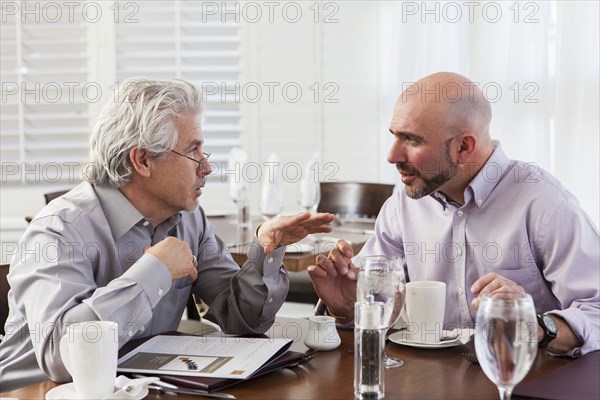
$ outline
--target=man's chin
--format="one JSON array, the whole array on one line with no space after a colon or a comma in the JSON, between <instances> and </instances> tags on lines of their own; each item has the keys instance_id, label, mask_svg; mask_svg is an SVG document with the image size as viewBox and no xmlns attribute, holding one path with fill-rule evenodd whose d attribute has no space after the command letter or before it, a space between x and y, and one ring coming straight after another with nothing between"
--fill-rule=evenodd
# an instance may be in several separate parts
<instances>
[{"instance_id":1,"label":"man's chin","mask_svg":"<svg viewBox=\"0 0 600 400\"><path fill-rule=\"evenodd\" d=\"M409 186L405 185L405 192L408 197L412 199L419 199L424 197L432 193L434 191L429 189L431 188L426 188L418 186Z\"/></svg>"},{"instance_id":2,"label":"man's chin","mask_svg":"<svg viewBox=\"0 0 600 400\"><path fill-rule=\"evenodd\" d=\"M185 211L190 212L194 212L199 206L199 196L200 198L199 194L196 198L191 201L185 209Z\"/></svg>"}]
</instances>

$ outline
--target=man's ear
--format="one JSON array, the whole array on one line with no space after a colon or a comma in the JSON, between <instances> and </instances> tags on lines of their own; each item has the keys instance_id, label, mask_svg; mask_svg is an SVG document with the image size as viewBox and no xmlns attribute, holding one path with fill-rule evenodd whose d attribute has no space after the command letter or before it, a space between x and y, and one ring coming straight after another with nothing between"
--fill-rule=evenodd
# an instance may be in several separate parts
<instances>
[{"instance_id":1,"label":"man's ear","mask_svg":"<svg viewBox=\"0 0 600 400\"><path fill-rule=\"evenodd\" d=\"M141 149L137 147L133 147L129 153L130 160L135 171L141 176L146 178L150 177L150 169L148 161L148 154L145 149Z\"/></svg>"},{"instance_id":2,"label":"man's ear","mask_svg":"<svg viewBox=\"0 0 600 400\"><path fill-rule=\"evenodd\" d=\"M477 137L473 134L469 132L465 132L457 137L458 143L457 162L459 165L463 165L467 163L471 158L475 152L477 147L478 141Z\"/></svg>"}]
</instances>

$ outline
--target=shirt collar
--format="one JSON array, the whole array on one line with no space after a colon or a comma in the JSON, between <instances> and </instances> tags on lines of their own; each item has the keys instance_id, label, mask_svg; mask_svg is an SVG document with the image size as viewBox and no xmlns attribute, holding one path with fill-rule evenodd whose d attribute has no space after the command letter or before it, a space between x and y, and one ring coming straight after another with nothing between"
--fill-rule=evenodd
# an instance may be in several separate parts
<instances>
[{"instance_id":1,"label":"shirt collar","mask_svg":"<svg viewBox=\"0 0 600 400\"><path fill-rule=\"evenodd\" d=\"M474 200L478 208L481 208L493 190L500 181L510 166L510 160L501 147L500 142L494 140L492 143L494 150L490 157L478 173L470 183L465 190L465 205Z\"/></svg>"},{"instance_id":2,"label":"shirt collar","mask_svg":"<svg viewBox=\"0 0 600 400\"><path fill-rule=\"evenodd\" d=\"M117 240L132 228L132 227L145 218L121 192L116 188L106 185L93 185L104 213L108 222L114 239Z\"/></svg>"},{"instance_id":3,"label":"shirt collar","mask_svg":"<svg viewBox=\"0 0 600 400\"><path fill-rule=\"evenodd\" d=\"M510 160L502 149L499 141L493 140L492 143L494 150L492 154L481 169L465 189L464 192L465 206L471 202L474 201L477 207L481 208L494 188L502 178L510 165ZM446 196L440 192L435 192L429 195L442 205L445 210L450 205L460 209L460 204L449 202Z\"/></svg>"},{"instance_id":4,"label":"shirt collar","mask_svg":"<svg viewBox=\"0 0 600 400\"><path fill-rule=\"evenodd\" d=\"M116 188L106 185L95 185L94 187L100 203L109 224L113 237L115 241L120 238L137 224L141 224L145 226L150 223L121 192ZM161 223L156 228L153 235L162 238L173 234L173 228L181 221L181 211Z\"/></svg>"}]
</instances>

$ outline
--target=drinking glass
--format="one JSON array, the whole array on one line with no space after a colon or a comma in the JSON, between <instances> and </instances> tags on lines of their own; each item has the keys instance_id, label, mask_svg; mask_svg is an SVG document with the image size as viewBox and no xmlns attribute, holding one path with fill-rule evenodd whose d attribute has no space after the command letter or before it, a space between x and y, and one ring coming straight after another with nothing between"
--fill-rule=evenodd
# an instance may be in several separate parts
<instances>
[{"instance_id":1,"label":"drinking glass","mask_svg":"<svg viewBox=\"0 0 600 400\"><path fill-rule=\"evenodd\" d=\"M378 302L383 304L384 308L384 319L387 329L393 327L399 318L405 302L405 277L401 257L377 255L375 256L366 256L361 259L357 287L357 302L371 303ZM404 364L403 360L393 357L391 357L384 353L385 368L394 368L402 366Z\"/></svg>"},{"instance_id":2,"label":"drinking glass","mask_svg":"<svg viewBox=\"0 0 600 400\"><path fill-rule=\"evenodd\" d=\"M537 325L535 308L531 296L527 294L502 293L491 295L483 295L477 313L475 335L475 346L477 357L486 376L497 386L502 400L510 400L514 386L522 380L530 369L535 359L537 351Z\"/></svg>"}]
</instances>

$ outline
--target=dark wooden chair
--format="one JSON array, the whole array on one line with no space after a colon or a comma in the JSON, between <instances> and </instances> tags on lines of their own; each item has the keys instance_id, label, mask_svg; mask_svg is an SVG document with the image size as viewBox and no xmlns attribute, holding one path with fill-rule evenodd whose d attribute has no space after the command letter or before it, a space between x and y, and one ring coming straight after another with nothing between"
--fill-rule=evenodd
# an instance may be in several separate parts
<instances>
[{"instance_id":1,"label":"dark wooden chair","mask_svg":"<svg viewBox=\"0 0 600 400\"><path fill-rule=\"evenodd\" d=\"M58 197L59 197L68 192L70 190L60 190L62 191L58 191L47 193L45 193L44 196L46 204Z\"/></svg>"},{"instance_id":2,"label":"dark wooden chair","mask_svg":"<svg viewBox=\"0 0 600 400\"><path fill-rule=\"evenodd\" d=\"M7 279L7 275L9 271L9 264L0 264L0 318L1 330L0 334L2 335L6 334L4 330L6 321L8 317L9 312L8 299L8 292L10 288Z\"/></svg>"},{"instance_id":3,"label":"dark wooden chair","mask_svg":"<svg viewBox=\"0 0 600 400\"><path fill-rule=\"evenodd\" d=\"M63 190L47 193L44 194L45 204L49 204L48 203L56 198L61 196L69 191L69 189L65 190ZM31 222L33 218L32 216L26 216L25 219L27 223Z\"/></svg>"},{"instance_id":4,"label":"dark wooden chair","mask_svg":"<svg viewBox=\"0 0 600 400\"><path fill-rule=\"evenodd\" d=\"M377 216L383 204L392 194L395 185L376 183L340 182L324 182L320 183L321 199L318 208L318 212L327 212L342 216L375 217Z\"/></svg>"}]
</instances>

